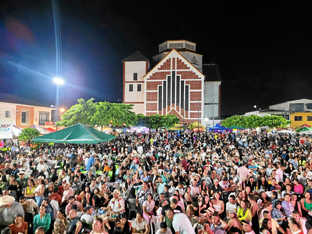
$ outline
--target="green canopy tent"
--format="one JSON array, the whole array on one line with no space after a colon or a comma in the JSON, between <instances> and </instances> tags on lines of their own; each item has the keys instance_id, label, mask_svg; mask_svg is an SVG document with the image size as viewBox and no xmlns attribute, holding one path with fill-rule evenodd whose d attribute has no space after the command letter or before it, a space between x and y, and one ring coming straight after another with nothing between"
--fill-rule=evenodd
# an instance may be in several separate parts
<instances>
[{"instance_id":1,"label":"green canopy tent","mask_svg":"<svg viewBox=\"0 0 312 234\"><path fill-rule=\"evenodd\" d=\"M72 126L59 131L58 131L38 137L37 137L32 140L35 142L46 142L74 144L93 144L110 141L116 138L115 136L104 133L82 124L77 124Z\"/></svg>"},{"instance_id":2,"label":"green canopy tent","mask_svg":"<svg viewBox=\"0 0 312 234\"><path fill-rule=\"evenodd\" d=\"M312 129L312 128L306 127L303 127L296 129L296 132L298 132L311 131Z\"/></svg>"}]
</instances>

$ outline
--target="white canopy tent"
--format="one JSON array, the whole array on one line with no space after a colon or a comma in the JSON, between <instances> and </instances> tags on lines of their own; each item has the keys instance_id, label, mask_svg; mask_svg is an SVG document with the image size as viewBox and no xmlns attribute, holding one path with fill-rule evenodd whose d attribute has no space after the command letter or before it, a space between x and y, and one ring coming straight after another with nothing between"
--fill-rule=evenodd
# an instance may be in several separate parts
<instances>
[{"instance_id":1,"label":"white canopy tent","mask_svg":"<svg viewBox=\"0 0 312 234\"><path fill-rule=\"evenodd\" d=\"M22 129L14 125L10 124L0 124L0 139L11 139L16 138L21 134L22 130Z\"/></svg>"}]
</instances>

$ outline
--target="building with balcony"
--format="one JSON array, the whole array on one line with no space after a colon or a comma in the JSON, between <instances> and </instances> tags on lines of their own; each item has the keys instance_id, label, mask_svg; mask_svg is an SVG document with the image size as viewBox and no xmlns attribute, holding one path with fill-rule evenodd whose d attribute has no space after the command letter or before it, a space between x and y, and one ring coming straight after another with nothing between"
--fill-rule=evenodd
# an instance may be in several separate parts
<instances>
[{"instance_id":1,"label":"building with balcony","mask_svg":"<svg viewBox=\"0 0 312 234\"><path fill-rule=\"evenodd\" d=\"M46 106L38 102L10 94L0 93L0 124L10 124L18 126L16 127L26 128L32 125L39 125L43 127L54 127L54 125L56 114L56 109L51 107Z\"/></svg>"},{"instance_id":2,"label":"building with balcony","mask_svg":"<svg viewBox=\"0 0 312 234\"><path fill-rule=\"evenodd\" d=\"M192 123L198 120L203 124L205 118L219 117L221 113L221 77L217 64L203 64L203 55L196 52L196 43L185 40L169 40L159 45L159 53L150 60L138 51L123 60L123 102L134 105L133 109L136 114L141 113L148 116L156 114L164 115L169 114L173 114L180 118L181 122Z\"/></svg>"}]
</instances>

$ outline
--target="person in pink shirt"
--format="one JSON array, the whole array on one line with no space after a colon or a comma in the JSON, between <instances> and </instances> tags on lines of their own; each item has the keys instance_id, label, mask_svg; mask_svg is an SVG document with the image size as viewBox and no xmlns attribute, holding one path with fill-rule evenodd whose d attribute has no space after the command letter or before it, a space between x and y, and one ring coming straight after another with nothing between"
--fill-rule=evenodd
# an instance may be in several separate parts
<instances>
[{"instance_id":1,"label":"person in pink shirt","mask_svg":"<svg viewBox=\"0 0 312 234\"><path fill-rule=\"evenodd\" d=\"M243 163L243 164L239 169L238 167L237 174L238 174L240 178L240 182L243 181L244 178L246 180L248 177L249 170L247 169L246 164L247 163Z\"/></svg>"},{"instance_id":2,"label":"person in pink shirt","mask_svg":"<svg viewBox=\"0 0 312 234\"><path fill-rule=\"evenodd\" d=\"M75 204L77 205L78 209L78 210L82 211L82 204L80 202L76 201L74 196L70 196L68 202L68 203L65 209L65 214L68 215L69 215L70 210L72 209L72 205Z\"/></svg>"},{"instance_id":3,"label":"person in pink shirt","mask_svg":"<svg viewBox=\"0 0 312 234\"><path fill-rule=\"evenodd\" d=\"M74 193L71 187L70 188L70 184L66 183L64 186L64 190L62 199L62 203L67 200L70 198L68 197L74 196Z\"/></svg>"},{"instance_id":4,"label":"person in pink shirt","mask_svg":"<svg viewBox=\"0 0 312 234\"><path fill-rule=\"evenodd\" d=\"M302 194L304 192L304 188L302 184L300 184L298 179L295 179L294 182L294 192L298 194Z\"/></svg>"}]
</instances>

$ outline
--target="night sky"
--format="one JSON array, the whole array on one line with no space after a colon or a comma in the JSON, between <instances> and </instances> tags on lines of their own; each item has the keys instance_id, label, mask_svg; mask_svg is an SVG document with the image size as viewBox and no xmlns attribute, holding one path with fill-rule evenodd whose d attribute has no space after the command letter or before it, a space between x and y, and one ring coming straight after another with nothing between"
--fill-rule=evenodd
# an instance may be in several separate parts
<instances>
[{"instance_id":1,"label":"night sky","mask_svg":"<svg viewBox=\"0 0 312 234\"><path fill-rule=\"evenodd\" d=\"M126 1L64 0L59 2L62 48L62 74L67 83L62 89L62 104L67 107L75 103L78 98L104 100L115 102L122 98L122 60L139 49L148 59L158 53L158 45L166 40L185 39L197 43L197 52L203 54L204 63L216 62L219 66L222 78L222 114L237 114L252 110L255 104L264 110L268 105L301 98L312 98L311 86L312 70L312 18L310 1L160 1ZM55 62L55 46L52 1L20 0L0 1L0 92L12 94L35 100L48 105L55 104L55 87L51 79L56 75Z\"/></svg>"}]
</instances>

